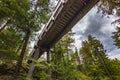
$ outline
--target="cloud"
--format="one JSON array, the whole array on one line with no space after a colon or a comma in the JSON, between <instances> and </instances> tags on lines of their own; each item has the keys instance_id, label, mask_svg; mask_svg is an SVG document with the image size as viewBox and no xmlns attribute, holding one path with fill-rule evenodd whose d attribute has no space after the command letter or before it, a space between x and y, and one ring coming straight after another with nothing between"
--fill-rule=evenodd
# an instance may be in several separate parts
<instances>
[{"instance_id":1,"label":"cloud","mask_svg":"<svg viewBox=\"0 0 120 80\"><path fill-rule=\"evenodd\" d=\"M120 49L116 49L108 53L109 58L114 59L116 58L120 60Z\"/></svg>"},{"instance_id":2,"label":"cloud","mask_svg":"<svg viewBox=\"0 0 120 80\"><path fill-rule=\"evenodd\" d=\"M77 46L79 47L81 46L77 44L80 43L81 45L81 41L86 40L88 36L88 35L92 35L92 36L96 37L96 39L100 40L104 45L104 46L107 51L111 51L117 48L113 45L113 39L111 38L112 34L112 33L115 29L116 28L112 25L111 24L111 23L113 19L113 18L102 17L102 14L98 13L97 14L97 9L95 8L93 8L84 18L77 23L73 29L73 33L74 32L76 33L75 37L76 35Z\"/></svg>"}]
</instances>

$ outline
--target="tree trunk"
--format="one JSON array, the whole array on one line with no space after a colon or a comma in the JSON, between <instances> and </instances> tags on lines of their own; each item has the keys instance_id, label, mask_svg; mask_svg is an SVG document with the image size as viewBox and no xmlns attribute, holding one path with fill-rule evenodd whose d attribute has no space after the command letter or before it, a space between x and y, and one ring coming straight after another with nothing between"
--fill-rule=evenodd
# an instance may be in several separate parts
<instances>
[{"instance_id":1,"label":"tree trunk","mask_svg":"<svg viewBox=\"0 0 120 80\"><path fill-rule=\"evenodd\" d=\"M105 62L103 58L100 54L101 53L99 53L96 51L97 54L101 64L103 65L104 69L108 76L109 76L110 80L114 80L113 79L110 73L105 64Z\"/></svg>"},{"instance_id":2,"label":"tree trunk","mask_svg":"<svg viewBox=\"0 0 120 80\"><path fill-rule=\"evenodd\" d=\"M31 32L29 28L26 33L25 40L24 44L23 45L21 53L16 66L15 73L15 77L17 77L19 75L20 69L21 68L23 59L26 51L27 45L28 44Z\"/></svg>"},{"instance_id":3,"label":"tree trunk","mask_svg":"<svg viewBox=\"0 0 120 80\"><path fill-rule=\"evenodd\" d=\"M48 49L47 54L47 63L50 63L50 51Z\"/></svg>"}]
</instances>

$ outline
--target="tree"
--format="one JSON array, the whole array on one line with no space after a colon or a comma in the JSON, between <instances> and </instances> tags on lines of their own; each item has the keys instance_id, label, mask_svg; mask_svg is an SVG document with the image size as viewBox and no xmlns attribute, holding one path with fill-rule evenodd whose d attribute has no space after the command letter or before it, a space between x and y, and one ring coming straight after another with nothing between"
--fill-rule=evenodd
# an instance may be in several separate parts
<instances>
[{"instance_id":1,"label":"tree","mask_svg":"<svg viewBox=\"0 0 120 80\"><path fill-rule=\"evenodd\" d=\"M101 45L100 41L94 39L93 37L89 36L88 35L88 40L91 44L91 48L92 47L95 54L98 58L101 64L104 68L105 72L106 72L110 79L110 80L114 80L113 79L110 72L109 71L105 63L105 60L103 59L107 58L105 54L105 51L102 44Z\"/></svg>"},{"instance_id":2,"label":"tree","mask_svg":"<svg viewBox=\"0 0 120 80\"><path fill-rule=\"evenodd\" d=\"M120 17L120 13L119 10L120 4L119 6L120 2L119 0L100 0L100 3L98 5L98 10L100 11L105 15L115 15L119 17ZM118 20L119 22L119 19Z\"/></svg>"},{"instance_id":3,"label":"tree","mask_svg":"<svg viewBox=\"0 0 120 80\"><path fill-rule=\"evenodd\" d=\"M23 47L21 52L20 57L17 64L15 75L18 75L19 73L20 68L25 54L26 52L26 48L29 41L30 37L32 33L40 28L41 24L46 22L48 18L46 15L47 15L48 7L49 0L43 0L39 1L39 0L36 2L32 2L30 3L34 5L31 6L31 10L30 8L31 11L27 13L28 16L22 19L21 22L19 20L18 24L24 21L25 20L27 20L25 24L23 24L22 29L25 30L25 35ZM27 12L26 10L25 12Z\"/></svg>"},{"instance_id":4,"label":"tree","mask_svg":"<svg viewBox=\"0 0 120 80\"><path fill-rule=\"evenodd\" d=\"M51 54L51 62L53 65L52 75L51 75L53 79L61 79L59 80L66 79L64 78L69 76L67 74L65 77L65 72L66 74L65 69L66 67L67 69L67 63L68 65L67 61L68 62L70 58L71 51L70 47L71 49L71 44L72 44L74 40L71 38L72 33L70 32L64 36L53 48Z\"/></svg>"},{"instance_id":5,"label":"tree","mask_svg":"<svg viewBox=\"0 0 120 80\"><path fill-rule=\"evenodd\" d=\"M19 33L17 33L14 29L10 28L3 30L0 34L0 53L1 57L0 58L5 59L9 61L11 58L11 60L16 59L18 58L18 54L16 53L18 48L22 43L21 37L20 37Z\"/></svg>"},{"instance_id":6,"label":"tree","mask_svg":"<svg viewBox=\"0 0 120 80\"><path fill-rule=\"evenodd\" d=\"M1 0L0 3L1 4L0 7L0 12L1 10L0 17L1 15L0 19L2 23L3 21L3 24L5 20L7 23L9 18L10 20L10 24L12 28L16 29L16 32L20 32L18 33L22 34L21 37L23 41L23 44L21 48L22 48L21 50L20 57L18 61L15 73L17 75L19 72L23 59L24 56L26 52L26 48L28 45L30 39L34 33L40 29L41 25L45 23L48 19L49 18L48 15L49 7L48 9L49 0L36 0L38 1L30 0L26 0L22 1L18 0ZM0 29L3 30L6 25Z\"/></svg>"},{"instance_id":7,"label":"tree","mask_svg":"<svg viewBox=\"0 0 120 80\"><path fill-rule=\"evenodd\" d=\"M52 66L51 71L52 74L51 75L52 80L57 80L55 79L61 80L65 79L66 80L75 80L73 79L77 80L81 79L83 80L87 79L90 80L90 78L79 71L78 70L76 61L77 61L78 56L77 49L75 52L72 50L74 39L72 39L73 32L72 34L71 32L67 34L53 47L51 54L51 62Z\"/></svg>"},{"instance_id":8,"label":"tree","mask_svg":"<svg viewBox=\"0 0 120 80\"><path fill-rule=\"evenodd\" d=\"M105 52L105 51L102 44L101 45L100 41L96 40L94 37L90 36L88 36L88 41L83 41L82 45L83 43L81 50L80 48L80 53L82 57L84 65L83 67L89 71L87 72L88 71L84 71L87 75L91 75L95 77L95 76L97 77L93 79L100 80L103 75L103 78L105 78L104 74L105 76L105 72L106 73L110 79L110 80L114 80L113 79L110 72L109 71L106 65L105 59L107 59ZM92 72L91 70L92 68ZM99 68L99 72L98 70Z\"/></svg>"}]
</instances>

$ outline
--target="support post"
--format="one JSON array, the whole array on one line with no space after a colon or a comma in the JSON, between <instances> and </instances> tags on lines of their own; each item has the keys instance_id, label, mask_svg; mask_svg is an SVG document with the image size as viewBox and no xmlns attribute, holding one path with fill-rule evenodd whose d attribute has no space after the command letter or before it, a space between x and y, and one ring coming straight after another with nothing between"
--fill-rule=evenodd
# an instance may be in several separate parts
<instances>
[{"instance_id":1,"label":"support post","mask_svg":"<svg viewBox=\"0 0 120 80\"><path fill-rule=\"evenodd\" d=\"M47 50L47 63L50 63L50 50Z\"/></svg>"},{"instance_id":2,"label":"support post","mask_svg":"<svg viewBox=\"0 0 120 80\"><path fill-rule=\"evenodd\" d=\"M30 65L29 71L28 72L28 76L29 78L33 78L33 74L35 67L34 65L37 63L33 61L32 62ZM41 50L37 47L35 51L34 57L33 57L36 61L39 57L40 51Z\"/></svg>"},{"instance_id":3,"label":"support post","mask_svg":"<svg viewBox=\"0 0 120 80\"><path fill-rule=\"evenodd\" d=\"M47 62L49 65L50 61L50 49L48 49L47 52ZM51 76L50 78L51 74L51 72L49 66L48 67L47 73L49 76L48 75L47 80L51 80Z\"/></svg>"}]
</instances>

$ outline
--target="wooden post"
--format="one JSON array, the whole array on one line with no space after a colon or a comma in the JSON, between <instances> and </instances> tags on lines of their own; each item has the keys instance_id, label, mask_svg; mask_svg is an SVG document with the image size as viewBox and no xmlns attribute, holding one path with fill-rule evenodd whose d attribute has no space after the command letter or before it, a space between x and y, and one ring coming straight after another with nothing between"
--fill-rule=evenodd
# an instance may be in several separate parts
<instances>
[{"instance_id":1,"label":"wooden post","mask_svg":"<svg viewBox=\"0 0 120 80\"><path fill-rule=\"evenodd\" d=\"M50 50L47 50L47 63L50 63Z\"/></svg>"},{"instance_id":2,"label":"wooden post","mask_svg":"<svg viewBox=\"0 0 120 80\"><path fill-rule=\"evenodd\" d=\"M47 62L49 65L50 61L50 49L48 49L47 52ZM49 66L48 67L47 73L49 76L48 75L47 80L51 80L51 76L50 78L51 74L51 72Z\"/></svg>"},{"instance_id":3,"label":"wooden post","mask_svg":"<svg viewBox=\"0 0 120 80\"><path fill-rule=\"evenodd\" d=\"M35 66L36 62L32 61L31 65L28 72L28 76L29 78L33 78L33 73L35 68L34 64ZM39 48L36 48L34 57L32 57L36 60L39 58L40 50Z\"/></svg>"}]
</instances>

